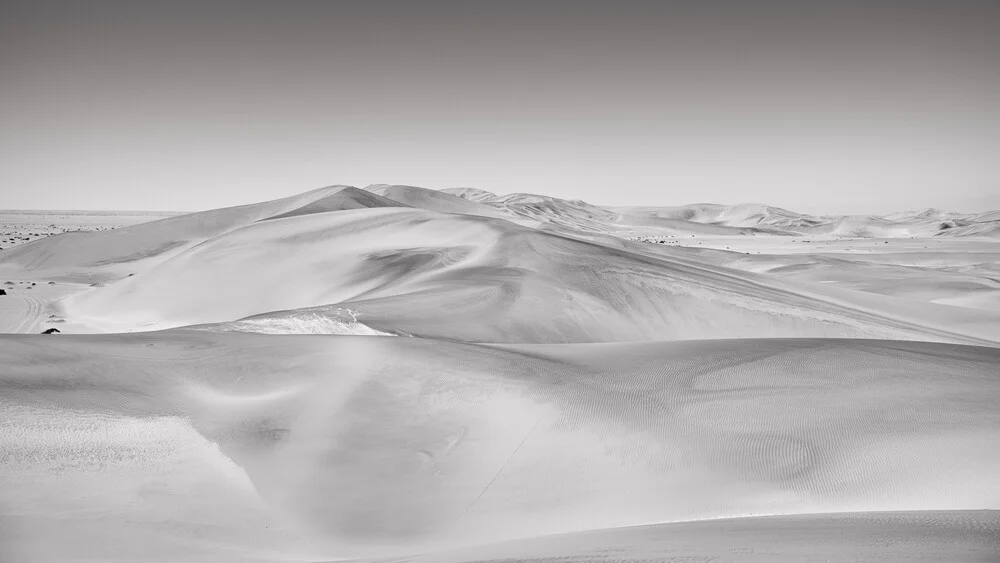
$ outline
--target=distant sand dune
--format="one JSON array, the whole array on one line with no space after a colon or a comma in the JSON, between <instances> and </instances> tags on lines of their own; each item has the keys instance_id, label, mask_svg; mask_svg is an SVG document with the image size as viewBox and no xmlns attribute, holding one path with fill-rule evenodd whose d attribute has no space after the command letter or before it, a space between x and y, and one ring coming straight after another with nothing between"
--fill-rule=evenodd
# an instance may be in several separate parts
<instances>
[{"instance_id":1,"label":"distant sand dune","mask_svg":"<svg viewBox=\"0 0 1000 563\"><path fill-rule=\"evenodd\" d=\"M632 224L644 224L652 227L664 222L710 226L722 230L744 229L744 233L755 232L785 235L805 235L868 238L894 238L948 236L969 236L996 237L1000 231L1000 224L992 213L973 214L948 213L933 209L889 214L882 216L865 215L813 216L771 206L756 204L722 205L716 204L694 204L674 207L623 207L609 208L627 217L641 218L640 221L632 220Z\"/></svg>"},{"instance_id":2,"label":"distant sand dune","mask_svg":"<svg viewBox=\"0 0 1000 563\"><path fill-rule=\"evenodd\" d=\"M682 254L642 254L524 227L502 220L391 207L295 215L237 226L229 218L224 231L193 245L191 241L145 264L145 271L64 301L66 313L107 330L143 330L237 320L244 317L304 308L321 315L324 307L348 308L359 312L360 322L378 331L486 342L578 342L770 336L867 336L977 343L994 342L1000 315L941 307L936 310L818 286L804 286L692 261ZM57 255L49 247L27 245L17 258L32 262L81 260L76 255ZM171 235L158 226L157 236L179 241L185 222Z\"/></svg>"},{"instance_id":3,"label":"distant sand dune","mask_svg":"<svg viewBox=\"0 0 1000 563\"><path fill-rule=\"evenodd\" d=\"M515 219L514 215L505 212L469 199L463 198L444 192L410 186L388 185L372 185L364 189L372 193L414 207L442 213L450 213L509 219Z\"/></svg>"},{"instance_id":4,"label":"distant sand dune","mask_svg":"<svg viewBox=\"0 0 1000 563\"><path fill-rule=\"evenodd\" d=\"M181 215L100 232L74 232L49 237L0 253L0 270L55 271L61 274L85 268L108 267L115 272L125 271L120 266L134 267L133 263L163 255L260 220L299 209L347 188L346 186L333 186L274 201Z\"/></svg>"}]
</instances>

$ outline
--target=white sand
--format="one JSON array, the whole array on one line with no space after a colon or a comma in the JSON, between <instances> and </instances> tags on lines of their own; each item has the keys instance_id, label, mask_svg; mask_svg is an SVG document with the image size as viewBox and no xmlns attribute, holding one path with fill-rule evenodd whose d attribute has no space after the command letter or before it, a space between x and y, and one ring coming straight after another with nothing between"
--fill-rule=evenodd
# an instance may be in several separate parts
<instances>
[{"instance_id":1,"label":"white sand","mask_svg":"<svg viewBox=\"0 0 1000 563\"><path fill-rule=\"evenodd\" d=\"M0 288L0 333L34 333L56 326L62 335L0 334L0 561L303 561L404 556L413 561L672 560L789 561L811 556L831 561L992 560L1000 547L1000 346L1000 308L995 307L1000 249L982 233L889 239L766 235L749 221L785 229L810 218L758 206L711 208L687 218L646 210L632 214L544 196L459 190L446 194L402 186L333 187L278 200L85 233L60 234L0 252ZM879 219L866 225L973 219L921 211ZM639 229L658 229L670 244L624 241Z\"/></svg>"},{"instance_id":2,"label":"white sand","mask_svg":"<svg viewBox=\"0 0 1000 563\"><path fill-rule=\"evenodd\" d=\"M456 563L466 561L546 562L556 561L675 562L791 562L814 561L893 562L899 563L953 561L988 563L996 561L997 531L1000 527L1000 514L990 511L916 512L801 515L678 523L551 536L413 557L391 559L396 563Z\"/></svg>"},{"instance_id":3,"label":"white sand","mask_svg":"<svg viewBox=\"0 0 1000 563\"><path fill-rule=\"evenodd\" d=\"M419 339L352 336L292 336L174 331L158 333L61 337L9 336L0 339L0 359L12 369L0 379L5 415L0 441L5 455L0 502L9 516L35 530L22 541L46 543L51 518L76 539L64 549L97 557L124 540L120 527L126 523L142 537L194 551L190 532L215 556L250 548L241 535L293 529L302 539L272 538L282 546L331 557L411 551L573 531L715 517L848 511L1000 509L995 467L1000 464L999 349L902 342L818 339L711 341L681 343L483 346ZM197 531L174 529L186 510L198 510L200 522L253 521ZM188 501L194 479L207 494L240 496Z\"/></svg>"},{"instance_id":4,"label":"white sand","mask_svg":"<svg viewBox=\"0 0 1000 563\"><path fill-rule=\"evenodd\" d=\"M373 202L338 187L283 200L169 219L73 239L53 238L11 251L0 264L0 276L9 271L42 279L97 280L101 286L63 301L61 311L68 319L99 331L151 330L195 324L227 322L245 317L303 308L344 307L357 311L361 323L382 332L475 341L510 342L586 342L741 337L823 336L895 338L984 344L998 341L999 312L917 303L725 268L682 254L652 254L640 243L600 244L492 218L395 207L364 208ZM332 197L343 210L313 213ZM471 205L480 205L457 197L438 194Z\"/></svg>"},{"instance_id":5,"label":"white sand","mask_svg":"<svg viewBox=\"0 0 1000 563\"><path fill-rule=\"evenodd\" d=\"M7 249L56 234L76 232L103 231L177 215L178 213L130 211L109 212L105 211L74 211L4 210L0 209L0 250Z\"/></svg>"}]
</instances>

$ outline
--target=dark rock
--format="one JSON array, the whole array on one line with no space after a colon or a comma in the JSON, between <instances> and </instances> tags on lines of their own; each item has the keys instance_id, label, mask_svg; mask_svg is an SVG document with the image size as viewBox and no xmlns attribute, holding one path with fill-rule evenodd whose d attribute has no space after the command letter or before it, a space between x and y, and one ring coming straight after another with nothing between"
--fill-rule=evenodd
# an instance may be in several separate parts
<instances>
[{"instance_id":1,"label":"dark rock","mask_svg":"<svg viewBox=\"0 0 1000 563\"><path fill-rule=\"evenodd\" d=\"M49 328L42 332L42 334L47 334L45 335L56 333L60 333L59 329L53 328Z\"/></svg>"}]
</instances>

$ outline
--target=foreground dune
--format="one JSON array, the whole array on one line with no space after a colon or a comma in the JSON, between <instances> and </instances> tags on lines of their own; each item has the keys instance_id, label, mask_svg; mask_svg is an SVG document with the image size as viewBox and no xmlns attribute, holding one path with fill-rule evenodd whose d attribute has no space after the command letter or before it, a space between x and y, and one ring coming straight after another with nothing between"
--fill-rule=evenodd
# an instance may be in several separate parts
<instances>
[{"instance_id":1,"label":"foreground dune","mask_svg":"<svg viewBox=\"0 0 1000 563\"><path fill-rule=\"evenodd\" d=\"M996 562L1000 511L919 511L889 513L881 512L758 517L666 524L551 536L476 547L441 553L390 559L394 563L457 563L469 561L546 562L556 561L675 562L704 561L721 562L798 562L802 561L903 562L937 562L941 561Z\"/></svg>"},{"instance_id":2,"label":"foreground dune","mask_svg":"<svg viewBox=\"0 0 1000 563\"><path fill-rule=\"evenodd\" d=\"M0 416L2 544L9 553L38 555L41 560L135 559L152 560L298 560L412 553L523 537L704 518L826 512L1000 509L995 467L1000 463L1000 349L894 341L794 339L567 345L481 345L381 336L288 336L173 330L125 335L0 337ZM976 535L981 517L955 523L976 549L996 549L996 535ZM796 554L810 532L794 522L779 525ZM908 540L920 546L918 525Z\"/></svg>"}]
</instances>

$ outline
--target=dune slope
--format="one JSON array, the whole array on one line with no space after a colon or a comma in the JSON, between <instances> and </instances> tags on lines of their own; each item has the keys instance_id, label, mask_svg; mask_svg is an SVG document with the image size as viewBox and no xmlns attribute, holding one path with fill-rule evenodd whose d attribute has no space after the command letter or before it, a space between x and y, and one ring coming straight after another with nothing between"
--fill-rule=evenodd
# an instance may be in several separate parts
<instances>
[{"instance_id":1,"label":"dune slope","mask_svg":"<svg viewBox=\"0 0 1000 563\"><path fill-rule=\"evenodd\" d=\"M0 335L0 561L310 562L365 558L383 561L723 561L994 560L1000 546L1000 413L1000 310L996 245L986 235L995 214L965 215L926 210L881 217L813 217L763 205L612 209L548 196L381 185L361 190L340 185L270 202L179 216L113 231L68 234L32 241L0 254L0 329L27 333L58 325L61 335ZM641 231L656 233L653 244L623 239ZM837 238L836 229L865 238Z\"/></svg>"},{"instance_id":2,"label":"dune slope","mask_svg":"<svg viewBox=\"0 0 1000 563\"><path fill-rule=\"evenodd\" d=\"M30 552L57 528L67 540L44 548L66 559L109 556L110 550L166 549L232 560L260 558L272 550L314 558L405 553L555 533L714 517L853 511L1000 509L994 469L1000 461L999 352L994 348L886 341L795 339L623 344L489 346L376 336L284 336L175 330L167 332L51 338L0 336L0 361L9 368L0 376L0 443L7 460L0 468L0 500L6 528L21 531L5 549ZM257 552L239 534L258 534L261 545Z\"/></svg>"},{"instance_id":3,"label":"dune slope","mask_svg":"<svg viewBox=\"0 0 1000 563\"><path fill-rule=\"evenodd\" d=\"M94 232L69 232L36 240L0 254L0 273L10 273L44 271L57 276L88 275L97 279L113 278L142 267L143 263L165 257L196 244L257 221L301 209L345 190L355 190L347 186L332 186L273 201L180 215L110 230Z\"/></svg>"},{"instance_id":4,"label":"dune slope","mask_svg":"<svg viewBox=\"0 0 1000 563\"><path fill-rule=\"evenodd\" d=\"M811 561L894 562L904 563L950 561L993 563L1000 548L1000 513L993 511L917 511L795 515L715 520L666 524L557 535L481 546L454 551L391 559L392 563L457 563L469 561L514 561L526 563L560 561L606 561L610 558L619 563L666 561L758 562L762 563Z\"/></svg>"},{"instance_id":5,"label":"dune slope","mask_svg":"<svg viewBox=\"0 0 1000 563\"><path fill-rule=\"evenodd\" d=\"M414 207L442 213L449 213L508 219L514 219L515 217L491 206L480 203L474 199L465 198L442 191L432 190L413 186L376 184L366 187L365 190L383 197Z\"/></svg>"},{"instance_id":6,"label":"dune slope","mask_svg":"<svg viewBox=\"0 0 1000 563\"><path fill-rule=\"evenodd\" d=\"M66 300L66 313L110 330L152 329L232 321L251 316L304 308L321 315L326 307L356 311L361 322L379 331L484 342L588 342L769 336L860 336L979 343L996 342L992 328L1000 315L934 305L915 306L866 294L772 279L680 258L647 255L523 227L503 220L401 208L376 208L299 215L248 224L179 252L146 271Z\"/></svg>"}]
</instances>

